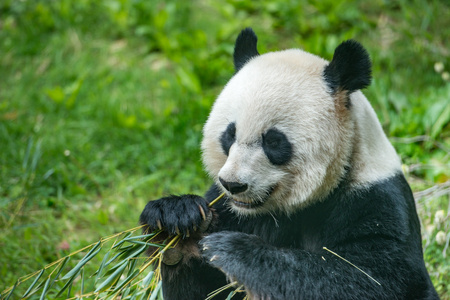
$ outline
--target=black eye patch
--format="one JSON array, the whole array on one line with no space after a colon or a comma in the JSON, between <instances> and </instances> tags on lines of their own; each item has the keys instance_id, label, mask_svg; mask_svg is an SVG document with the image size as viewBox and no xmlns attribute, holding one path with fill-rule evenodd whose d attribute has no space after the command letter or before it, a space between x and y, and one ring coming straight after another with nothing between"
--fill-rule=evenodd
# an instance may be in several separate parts
<instances>
[{"instance_id":1,"label":"black eye patch","mask_svg":"<svg viewBox=\"0 0 450 300\"><path fill-rule=\"evenodd\" d=\"M223 150L228 157L230 148L235 141L236 139L236 135L235 137L236 132L236 128L235 123L230 123L222 134L220 138L220 142Z\"/></svg>"},{"instance_id":2,"label":"black eye patch","mask_svg":"<svg viewBox=\"0 0 450 300\"><path fill-rule=\"evenodd\" d=\"M275 165L283 165L289 162L292 156L292 145L288 140L285 134L274 128L270 128L266 133L262 135L262 145L264 152L268 158L271 163Z\"/></svg>"}]
</instances>

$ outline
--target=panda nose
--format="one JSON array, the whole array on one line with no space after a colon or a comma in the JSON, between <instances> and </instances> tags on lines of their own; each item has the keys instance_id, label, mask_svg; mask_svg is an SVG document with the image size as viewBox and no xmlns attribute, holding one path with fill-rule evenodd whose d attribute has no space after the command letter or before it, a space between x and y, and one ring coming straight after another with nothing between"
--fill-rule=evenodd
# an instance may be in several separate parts
<instances>
[{"instance_id":1,"label":"panda nose","mask_svg":"<svg viewBox=\"0 0 450 300\"><path fill-rule=\"evenodd\" d=\"M247 190L248 186L247 184L243 184L238 182L228 182L219 177L219 180L222 185L232 194L236 194L241 193Z\"/></svg>"}]
</instances>

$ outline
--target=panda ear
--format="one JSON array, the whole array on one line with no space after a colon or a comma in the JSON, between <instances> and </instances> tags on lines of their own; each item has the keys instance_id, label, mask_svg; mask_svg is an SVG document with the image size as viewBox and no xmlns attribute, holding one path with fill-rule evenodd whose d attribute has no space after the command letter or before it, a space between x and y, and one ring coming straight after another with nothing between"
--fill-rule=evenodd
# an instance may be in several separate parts
<instances>
[{"instance_id":1,"label":"panda ear","mask_svg":"<svg viewBox=\"0 0 450 300\"><path fill-rule=\"evenodd\" d=\"M343 91L347 91L350 93L364 88L370 85L371 79L371 63L369 55L362 45L353 40L347 40L340 44L335 50L332 61L325 67L324 74L325 80L334 93L340 90Z\"/></svg>"},{"instance_id":2,"label":"panda ear","mask_svg":"<svg viewBox=\"0 0 450 300\"><path fill-rule=\"evenodd\" d=\"M234 51L234 56L233 54L235 71L237 73L250 59L254 57L259 56L257 49L257 37L252 28L244 28L240 33L236 40Z\"/></svg>"}]
</instances>

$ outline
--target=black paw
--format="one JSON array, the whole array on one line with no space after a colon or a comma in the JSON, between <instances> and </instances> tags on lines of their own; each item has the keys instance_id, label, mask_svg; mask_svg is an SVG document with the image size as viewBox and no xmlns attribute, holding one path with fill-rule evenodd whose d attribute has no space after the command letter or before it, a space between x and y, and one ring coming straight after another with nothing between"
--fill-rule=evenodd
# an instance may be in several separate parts
<instances>
[{"instance_id":1,"label":"black paw","mask_svg":"<svg viewBox=\"0 0 450 300\"><path fill-rule=\"evenodd\" d=\"M256 257L260 247L263 247L263 242L259 237L240 232L223 231L208 235L199 242L203 257L208 263L221 270L228 276L236 279L240 281L242 273L246 272L247 265Z\"/></svg>"},{"instance_id":2,"label":"black paw","mask_svg":"<svg viewBox=\"0 0 450 300\"><path fill-rule=\"evenodd\" d=\"M183 195L181 196L171 196L162 198L158 200L150 201L146 206L140 216L140 223L144 225L148 225L148 232L158 229L162 229L170 234L176 235L180 234L184 237L188 237L194 232L200 231L205 231L212 218L212 213L208 206L208 202L202 197L194 195Z\"/></svg>"}]
</instances>

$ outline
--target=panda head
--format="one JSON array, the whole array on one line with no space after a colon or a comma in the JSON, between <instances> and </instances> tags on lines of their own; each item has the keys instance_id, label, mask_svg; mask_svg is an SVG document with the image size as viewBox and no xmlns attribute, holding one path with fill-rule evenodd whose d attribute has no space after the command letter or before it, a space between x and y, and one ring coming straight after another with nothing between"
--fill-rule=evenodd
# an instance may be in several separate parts
<instances>
[{"instance_id":1,"label":"panda head","mask_svg":"<svg viewBox=\"0 0 450 300\"><path fill-rule=\"evenodd\" d=\"M235 74L217 98L203 131L204 137L202 143L203 159L206 169L216 182L228 195L230 207L240 214L257 214L275 211L293 212L293 208L300 208L326 196L339 184L349 168L355 153L355 121L352 113L353 95L358 94L363 97L359 90L369 85L371 78L371 65L367 52L359 43L350 40L342 43L336 49L331 62L301 50L293 49L260 55L257 50L257 38L251 28L242 30L236 41L234 55Z\"/></svg>"}]
</instances>

